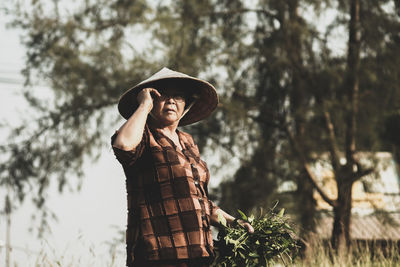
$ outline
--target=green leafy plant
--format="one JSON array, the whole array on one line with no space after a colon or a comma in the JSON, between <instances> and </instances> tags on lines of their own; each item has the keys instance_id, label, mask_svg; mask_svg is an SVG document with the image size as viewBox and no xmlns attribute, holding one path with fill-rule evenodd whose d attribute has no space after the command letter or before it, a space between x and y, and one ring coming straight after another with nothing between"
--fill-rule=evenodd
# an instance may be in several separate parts
<instances>
[{"instance_id":1,"label":"green leafy plant","mask_svg":"<svg viewBox=\"0 0 400 267\"><path fill-rule=\"evenodd\" d=\"M232 225L228 225L225 219L221 216L219 219L221 226L215 245L217 254L215 262L215 266L244 266L248 267L255 266L270 266L274 264L279 260L285 265L292 262L292 257L296 255L298 247L296 243L294 232L288 222L288 218L284 214L284 208L280 212L276 214L272 208L271 211L265 214L261 211L257 218L253 215L248 217L242 211L238 210L242 220L251 224L254 229L254 233L248 233L247 230L238 223Z\"/></svg>"}]
</instances>

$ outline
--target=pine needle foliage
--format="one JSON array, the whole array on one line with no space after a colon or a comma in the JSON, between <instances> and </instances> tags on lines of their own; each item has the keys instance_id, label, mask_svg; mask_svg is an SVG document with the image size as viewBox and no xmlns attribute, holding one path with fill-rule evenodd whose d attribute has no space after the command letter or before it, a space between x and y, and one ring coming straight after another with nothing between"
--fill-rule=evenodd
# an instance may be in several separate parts
<instances>
[{"instance_id":1,"label":"pine needle foliage","mask_svg":"<svg viewBox=\"0 0 400 267\"><path fill-rule=\"evenodd\" d=\"M284 209L281 209L279 213L275 213L273 209L271 211L264 214L262 210L256 218L253 214L249 217L239 210L238 210L242 220L249 222L254 227L254 233L248 233L247 230L237 223L231 226L227 225L226 220L219 218L221 226L215 245L217 254L215 266L244 266L248 267L259 266L271 266L275 264L279 261L285 265L290 264L297 253L298 247L296 243L294 232L288 221L288 217L284 216Z\"/></svg>"}]
</instances>

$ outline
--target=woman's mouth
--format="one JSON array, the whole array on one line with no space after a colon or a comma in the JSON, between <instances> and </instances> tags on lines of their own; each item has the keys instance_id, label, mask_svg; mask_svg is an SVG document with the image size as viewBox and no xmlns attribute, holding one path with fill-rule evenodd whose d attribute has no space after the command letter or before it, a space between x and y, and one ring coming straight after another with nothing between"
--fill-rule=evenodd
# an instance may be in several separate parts
<instances>
[{"instance_id":1,"label":"woman's mouth","mask_svg":"<svg viewBox=\"0 0 400 267\"><path fill-rule=\"evenodd\" d=\"M169 113L170 112L177 112L173 109L165 109L165 112Z\"/></svg>"}]
</instances>

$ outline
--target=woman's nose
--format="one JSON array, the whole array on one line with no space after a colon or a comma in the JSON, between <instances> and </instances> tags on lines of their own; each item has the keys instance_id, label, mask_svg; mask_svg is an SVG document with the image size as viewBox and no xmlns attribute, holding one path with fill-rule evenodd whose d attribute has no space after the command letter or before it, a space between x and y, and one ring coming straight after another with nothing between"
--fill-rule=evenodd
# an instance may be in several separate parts
<instances>
[{"instance_id":1,"label":"woman's nose","mask_svg":"<svg viewBox=\"0 0 400 267\"><path fill-rule=\"evenodd\" d=\"M165 96L167 97L166 100L167 103L174 103L175 105L176 102L173 96Z\"/></svg>"}]
</instances>

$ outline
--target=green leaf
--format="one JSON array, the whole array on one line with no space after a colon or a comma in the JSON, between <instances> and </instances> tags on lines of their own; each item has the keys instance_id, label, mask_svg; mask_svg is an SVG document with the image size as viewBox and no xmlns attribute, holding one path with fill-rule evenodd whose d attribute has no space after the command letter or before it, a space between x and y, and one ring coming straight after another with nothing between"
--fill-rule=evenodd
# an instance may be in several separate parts
<instances>
[{"instance_id":1,"label":"green leaf","mask_svg":"<svg viewBox=\"0 0 400 267\"><path fill-rule=\"evenodd\" d=\"M249 217L248 218L248 222L251 223L253 222L255 218L253 214Z\"/></svg>"},{"instance_id":2,"label":"green leaf","mask_svg":"<svg viewBox=\"0 0 400 267\"><path fill-rule=\"evenodd\" d=\"M279 217L283 217L285 209L283 207L278 214L277 216Z\"/></svg>"},{"instance_id":3,"label":"green leaf","mask_svg":"<svg viewBox=\"0 0 400 267\"><path fill-rule=\"evenodd\" d=\"M249 252L249 257L257 258L260 256L255 252L251 252L250 254Z\"/></svg>"},{"instance_id":4,"label":"green leaf","mask_svg":"<svg viewBox=\"0 0 400 267\"><path fill-rule=\"evenodd\" d=\"M285 223L284 222L284 227L288 230L292 230L292 228L289 224Z\"/></svg>"},{"instance_id":5,"label":"green leaf","mask_svg":"<svg viewBox=\"0 0 400 267\"><path fill-rule=\"evenodd\" d=\"M238 210L239 214L240 214L241 218L242 219L246 221L248 221L248 219L246 215L240 210Z\"/></svg>"},{"instance_id":6,"label":"green leaf","mask_svg":"<svg viewBox=\"0 0 400 267\"><path fill-rule=\"evenodd\" d=\"M243 253L239 251L240 252L238 252L241 258L244 259L245 259L245 257Z\"/></svg>"}]
</instances>

